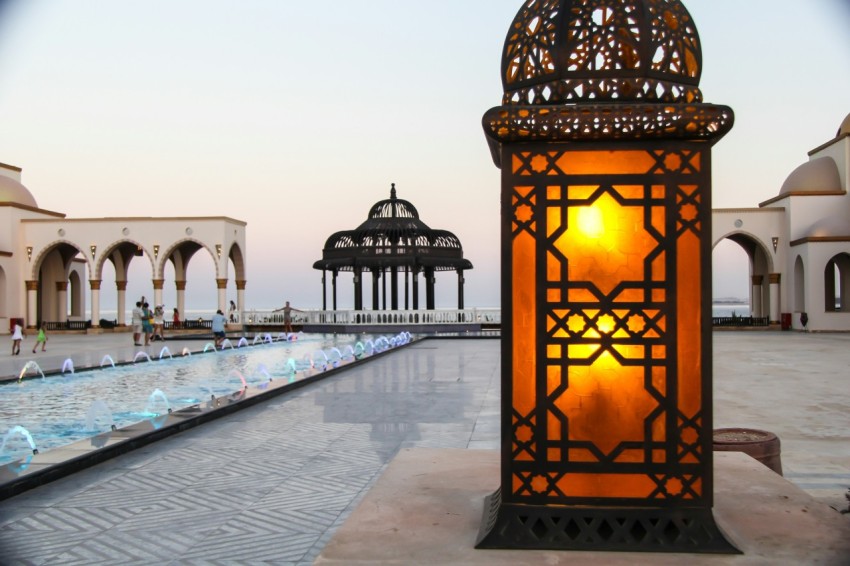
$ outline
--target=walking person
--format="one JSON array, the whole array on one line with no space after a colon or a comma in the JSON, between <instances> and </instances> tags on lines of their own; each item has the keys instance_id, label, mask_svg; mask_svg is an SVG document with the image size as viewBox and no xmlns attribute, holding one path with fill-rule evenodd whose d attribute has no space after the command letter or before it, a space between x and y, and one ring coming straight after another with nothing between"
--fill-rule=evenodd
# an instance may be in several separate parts
<instances>
[{"instance_id":1,"label":"walking person","mask_svg":"<svg viewBox=\"0 0 850 566\"><path fill-rule=\"evenodd\" d=\"M215 339L215 347L218 349L225 339L225 329L226 319L220 308L213 317L212 320L212 329Z\"/></svg>"},{"instance_id":2,"label":"walking person","mask_svg":"<svg viewBox=\"0 0 850 566\"><path fill-rule=\"evenodd\" d=\"M236 317L237 307L233 300L230 300L229 313L229 319L231 323L236 323L237 321Z\"/></svg>"},{"instance_id":3,"label":"walking person","mask_svg":"<svg viewBox=\"0 0 850 566\"><path fill-rule=\"evenodd\" d=\"M31 353L36 353L39 344L41 344L41 350L42 352L46 351L46 345L47 339L45 327L43 322L38 323L38 334L36 339L36 343Z\"/></svg>"},{"instance_id":4,"label":"walking person","mask_svg":"<svg viewBox=\"0 0 850 566\"><path fill-rule=\"evenodd\" d=\"M20 355L20 348L22 340L25 334L21 326L16 322L14 325L12 335L12 355Z\"/></svg>"},{"instance_id":5,"label":"walking person","mask_svg":"<svg viewBox=\"0 0 850 566\"><path fill-rule=\"evenodd\" d=\"M135 303L135 307L132 311L132 328L134 344L136 346L140 346L142 345L140 341L143 329L142 318L143 314L142 307L143 302L139 301Z\"/></svg>"},{"instance_id":6,"label":"walking person","mask_svg":"<svg viewBox=\"0 0 850 566\"><path fill-rule=\"evenodd\" d=\"M173 329L177 329L180 327L181 319L180 321L180 316L178 308L175 307L173 310L173 315L172 319L173 325Z\"/></svg>"}]
</instances>

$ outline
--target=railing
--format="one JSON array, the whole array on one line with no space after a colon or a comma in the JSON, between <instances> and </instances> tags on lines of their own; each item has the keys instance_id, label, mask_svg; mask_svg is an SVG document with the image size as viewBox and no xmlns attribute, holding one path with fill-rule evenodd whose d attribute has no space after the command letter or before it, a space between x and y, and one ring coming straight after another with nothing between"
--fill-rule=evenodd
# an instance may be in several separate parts
<instances>
[{"instance_id":1,"label":"railing","mask_svg":"<svg viewBox=\"0 0 850 566\"><path fill-rule=\"evenodd\" d=\"M91 327L91 323L90 319L85 321L76 321L54 322L46 321L43 323L46 331L83 331ZM113 322L111 321L106 321L102 320L101 323L106 322Z\"/></svg>"},{"instance_id":2,"label":"railing","mask_svg":"<svg viewBox=\"0 0 850 566\"><path fill-rule=\"evenodd\" d=\"M164 330L197 330L202 329L207 330L211 330L212 326L212 320L198 319L193 320L185 320L175 324L173 321L164 321L163 326Z\"/></svg>"},{"instance_id":3,"label":"railing","mask_svg":"<svg viewBox=\"0 0 850 566\"><path fill-rule=\"evenodd\" d=\"M475 308L469 309L403 310L366 310L306 311L292 312L291 321L293 325L335 325L346 326L369 325L428 325L432 324L449 325L457 325L480 324L484 326L499 326L501 322L501 310L497 308ZM284 326L284 316L283 312L265 311L244 311L243 319L247 325Z\"/></svg>"},{"instance_id":4,"label":"railing","mask_svg":"<svg viewBox=\"0 0 850 566\"><path fill-rule=\"evenodd\" d=\"M712 317L712 325L716 327L766 327L770 325L769 317L752 317L733 316L729 317Z\"/></svg>"}]
</instances>

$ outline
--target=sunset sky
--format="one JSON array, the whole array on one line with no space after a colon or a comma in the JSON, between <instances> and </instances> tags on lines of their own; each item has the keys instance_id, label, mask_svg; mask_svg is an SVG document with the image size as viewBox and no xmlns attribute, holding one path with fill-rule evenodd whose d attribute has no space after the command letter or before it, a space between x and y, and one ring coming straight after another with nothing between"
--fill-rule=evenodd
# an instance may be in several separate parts
<instances>
[{"instance_id":1,"label":"sunset sky","mask_svg":"<svg viewBox=\"0 0 850 566\"><path fill-rule=\"evenodd\" d=\"M499 306L499 172L492 163L481 125L483 112L500 104L502 89L499 72L503 41L521 0L389 0L308 2L283 0L0 0L0 162L22 167L24 182L42 208L77 217L128 216L228 216L248 222L248 308L276 307L288 300L300 309L321 307L321 273L312 269L329 234L361 224L373 203L388 196L394 182L400 198L412 201L429 227L454 231L475 268L466 274L466 306ZM850 108L850 1L684 0L700 31L703 56L702 92L706 101L733 107L736 126L714 149L714 207L752 207L776 195L788 174L807 159L807 152L833 137ZM715 253L715 296L747 296L746 263L731 243ZM210 260L198 257L190 267L189 309L215 308L215 289ZM149 267L138 261L132 267L128 297L151 293ZM456 302L456 280L451 274L437 278L437 307L453 307ZM341 276L341 306L350 306L350 277ZM110 286L104 284L103 309L110 308ZM173 304L173 285L166 284L166 304Z\"/></svg>"}]
</instances>

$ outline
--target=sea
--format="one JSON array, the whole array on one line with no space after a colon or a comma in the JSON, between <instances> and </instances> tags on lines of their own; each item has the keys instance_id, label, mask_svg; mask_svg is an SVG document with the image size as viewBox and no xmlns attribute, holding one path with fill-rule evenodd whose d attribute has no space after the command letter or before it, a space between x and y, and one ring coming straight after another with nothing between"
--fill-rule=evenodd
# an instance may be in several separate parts
<instances>
[{"instance_id":1,"label":"sea","mask_svg":"<svg viewBox=\"0 0 850 566\"><path fill-rule=\"evenodd\" d=\"M730 317L734 315L746 317L750 315L750 309L749 304L742 302L715 302L712 306L712 317ZM214 310L204 309L189 309L181 318L185 320L210 319L215 312ZM117 320L117 311L113 310L101 311L101 318L108 320ZM251 309L263 312L273 310L273 307L268 309ZM129 321L131 317L130 311L127 311L126 320ZM166 312L166 319L170 321L170 312Z\"/></svg>"}]
</instances>

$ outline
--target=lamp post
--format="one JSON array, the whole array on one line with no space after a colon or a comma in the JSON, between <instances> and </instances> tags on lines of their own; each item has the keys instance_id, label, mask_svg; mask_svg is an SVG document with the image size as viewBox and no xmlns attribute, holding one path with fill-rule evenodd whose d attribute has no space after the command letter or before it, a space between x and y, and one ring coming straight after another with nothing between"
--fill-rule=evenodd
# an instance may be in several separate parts
<instances>
[{"instance_id":1,"label":"lamp post","mask_svg":"<svg viewBox=\"0 0 850 566\"><path fill-rule=\"evenodd\" d=\"M519 11L508 34L502 59L503 105L486 112L483 122L495 163L502 171L502 435L501 488L488 498L477 547L735 553L716 525L713 516L710 290L711 246L710 147L732 127L733 113L728 107L703 104L698 86L701 62L698 33L685 7L677 0L637 0L606 7L593 0L528 1Z\"/></svg>"}]
</instances>

